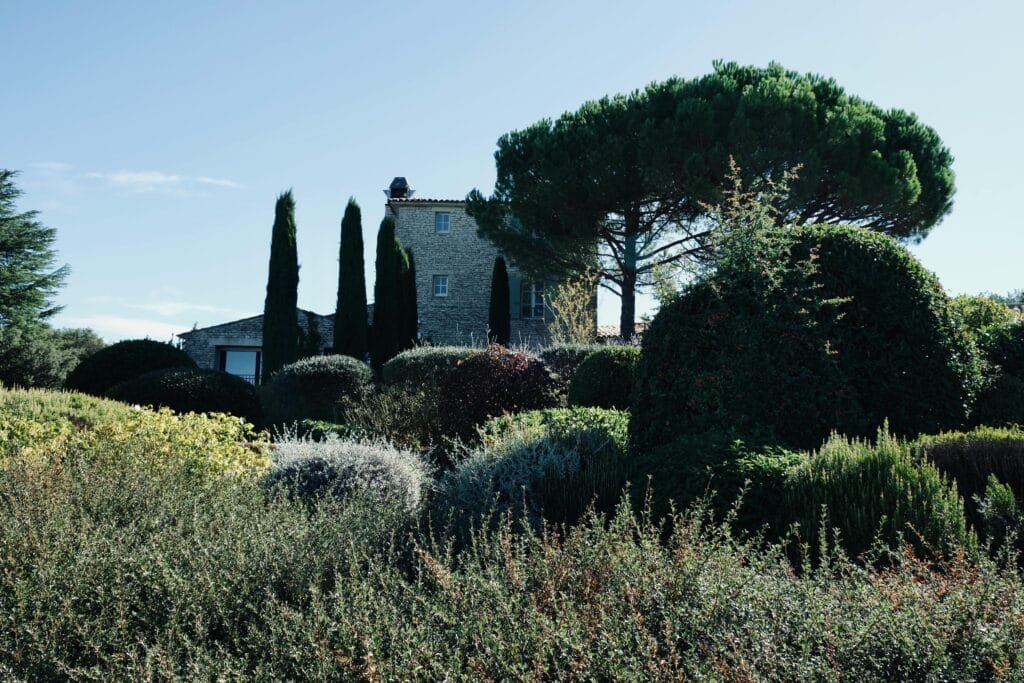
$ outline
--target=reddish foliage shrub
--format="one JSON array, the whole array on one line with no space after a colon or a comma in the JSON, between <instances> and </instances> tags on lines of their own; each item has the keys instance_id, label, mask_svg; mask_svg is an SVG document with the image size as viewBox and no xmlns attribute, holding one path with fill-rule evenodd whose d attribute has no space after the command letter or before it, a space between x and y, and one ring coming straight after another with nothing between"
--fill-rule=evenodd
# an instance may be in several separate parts
<instances>
[{"instance_id":1,"label":"reddish foliage shrub","mask_svg":"<svg viewBox=\"0 0 1024 683\"><path fill-rule=\"evenodd\" d=\"M557 404L557 382L540 359L530 354L510 350L498 345L492 345L485 350L469 356L453 368L444 381L439 402L439 412L447 433L463 437L471 436L475 428L490 418L504 414L551 407Z\"/></svg>"}]
</instances>

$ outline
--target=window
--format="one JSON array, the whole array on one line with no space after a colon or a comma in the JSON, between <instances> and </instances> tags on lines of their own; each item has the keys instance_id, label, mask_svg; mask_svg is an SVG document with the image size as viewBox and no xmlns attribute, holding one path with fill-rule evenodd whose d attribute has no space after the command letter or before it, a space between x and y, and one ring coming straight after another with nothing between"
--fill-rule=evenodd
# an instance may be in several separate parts
<instances>
[{"instance_id":1,"label":"window","mask_svg":"<svg viewBox=\"0 0 1024 683\"><path fill-rule=\"evenodd\" d=\"M542 319L544 315L544 307L543 284L537 282L523 281L521 289L521 317L525 319Z\"/></svg>"},{"instance_id":2,"label":"window","mask_svg":"<svg viewBox=\"0 0 1024 683\"><path fill-rule=\"evenodd\" d=\"M433 275L433 297L448 297L448 275Z\"/></svg>"},{"instance_id":3,"label":"window","mask_svg":"<svg viewBox=\"0 0 1024 683\"><path fill-rule=\"evenodd\" d=\"M448 234L450 230L450 214L439 212L435 214L435 233L440 234Z\"/></svg>"},{"instance_id":4,"label":"window","mask_svg":"<svg viewBox=\"0 0 1024 683\"><path fill-rule=\"evenodd\" d=\"M252 347L242 347L238 348L219 348L219 369L242 378L251 383L258 384L261 371L261 349Z\"/></svg>"}]
</instances>

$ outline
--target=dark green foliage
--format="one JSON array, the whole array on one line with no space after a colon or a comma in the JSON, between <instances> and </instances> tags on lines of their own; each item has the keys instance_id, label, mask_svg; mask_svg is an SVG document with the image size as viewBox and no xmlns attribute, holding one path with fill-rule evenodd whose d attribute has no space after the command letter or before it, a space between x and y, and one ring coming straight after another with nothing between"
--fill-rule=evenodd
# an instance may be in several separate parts
<instances>
[{"instance_id":1,"label":"dark green foliage","mask_svg":"<svg viewBox=\"0 0 1024 683\"><path fill-rule=\"evenodd\" d=\"M541 361L535 356L522 352L514 351L492 344L487 349L466 358L453 368L443 383L439 404L439 412L448 433L464 438L471 438L476 427L492 417L534 409L553 407L557 401L555 380Z\"/></svg>"},{"instance_id":2,"label":"dark green foliage","mask_svg":"<svg viewBox=\"0 0 1024 683\"><path fill-rule=\"evenodd\" d=\"M994 475L1002 484L1009 485L1016 495L1024 500L1024 432L1018 427L1003 429L980 427L968 432L954 432L922 437L915 443L918 455L930 462L941 472L955 482L959 493L966 502L970 522L978 524L977 509L974 498L983 494L989 478Z\"/></svg>"},{"instance_id":3,"label":"dark green foliage","mask_svg":"<svg viewBox=\"0 0 1024 683\"><path fill-rule=\"evenodd\" d=\"M117 384L105 393L106 397L126 403L156 407L167 407L179 413L193 412L200 413L226 413L243 418L249 423L260 424L260 406L255 387L245 380L225 372L189 367L178 367L153 371Z\"/></svg>"},{"instance_id":4,"label":"dark green foliage","mask_svg":"<svg viewBox=\"0 0 1024 683\"><path fill-rule=\"evenodd\" d=\"M297 290L299 279L299 268L297 258L295 203L290 190L278 197L275 207L275 218L272 230L272 237L263 325L262 347L263 377L268 377L284 366L298 359L298 333Z\"/></svg>"},{"instance_id":5,"label":"dark green foliage","mask_svg":"<svg viewBox=\"0 0 1024 683\"><path fill-rule=\"evenodd\" d=\"M952 299L950 303L951 312L958 324L962 326L976 341L980 341L989 331L1009 326L1019 319L1018 315L1003 303L986 296L977 296L961 295Z\"/></svg>"},{"instance_id":6,"label":"dark green foliage","mask_svg":"<svg viewBox=\"0 0 1024 683\"><path fill-rule=\"evenodd\" d=\"M790 521L798 523L804 540L815 546L823 524L830 538L832 529L837 529L839 542L845 551L855 557L867 552L877 539L892 549L899 549L904 542L911 543L924 556L947 555L959 548L971 548L974 540L967 530L963 502L952 485L931 464L917 461L912 455L910 446L880 431L875 444L835 436L819 450L787 473L785 488L785 507Z\"/></svg>"},{"instance_id":7,"label":"dark green foliage","mask_svg":"<svg viewBox=\"0 0 1024 683\"><path fill-rule=\"evenodd\" d=\"M600 344L556 344L545 348L540 351L540 358L556 377L559 383L559 394L568 394L568 388L579 365L590 353L601 348Z\"/></svg>"},{"instance_id":8,"label":"dark green foliage","mask_svg":"<svg viewBox=\"0 0 1024 683\"><path fill-rule=\"evenodd\" d=\"M569 388L568 403L575 406L628 409L630 404L635 373L640 357L640 349L632 346L607 346L593 352L584 359L577 369Z\"/></svg>"},{"instance_id":9,"label":"dark green foliage","mask_svg":"<svg viewBox=\"0 0 1024 683\"><path fill-rule=\"evenodd\" d=\"M182 367L195 368L195 363L185 352L169 344L147 340L126 340L104 348L85 358L68 376L65 382L65 388L102 397L111 387L149 372L170 368Z\"/></svg>"},{"instance_id":10,"label":"dark green foliage","mask_svg":"<svg viewBox=\"0 0 1024 683\"><path fill-rule=\"evenodd\" d=\"M1017 497L1009 486L1001 483L997 477L990 475L986 483L984 495L978 494L973 501L977 507L979 520L979 530L989 547L996 555L1005 550L1015 551L1018 564L1024 559L1024 517Z\"/></svg>"},{"instance_id":11,"label":"dark green foliage","mask_svg":"<svg viewBox=\"0 0 1024 683\"><path fill-rule=\"evenodd\" d=\"M510 296L508 273L504 257L498 256L495 260L493 269L490 293L488 327L490 337L489 342L505 346L509 345L511 336Z\"/></svg>"},{"instance_id":12,"label":"dark green foliage","mask_svg":"<svg viewBox=\"0 0 1024 683\"><path fill-rule=\"evenodd\" d=\"M465 525L475 523L492 513L497 520L507 513L524 518L539 528L541 519L556 523L576 523L591 505L609 513L621 497L626 481L626 446L628 414L620 411L591 408L574 408L533 411L491 420L483 427L483 445L470 453L442 478L437 509L443 516L454 509Z\"/></svg>"},{"instance_id":13,"label":"dark green foliage","mask_svg":"<svg viewBox=\"0 0 1024 683\"><path fill-rule=\"evenodd\" d=\"M22 192L13 183L18 172L0 169L0 329L16 320L26 324L38 322L58 312L61 307L53 305L52 298L63 284L68 274L67 265L54 270L56 230L45 226L36 219L38 212L32 211L17 213L16 203Z\"/></svg>"},{"instance_id":14,"label":"dark green foliage","mask_svg":"<svg viewBox=\"0 0 1024 683\"><path fill-rule=\"evenodd\" d=\"M1015 321L1009 324L988 326L979 337L979 344L987 375L974 407L972 418L973 424L1000 425L1024 424L1024 321Z\"/></svg>"},{"instance_id":15,"label":"dark green foliage","mask_svg":"<svg viewBox=\"0 0 1024 683\"><path fill-rule=\"evenodd\" d=\"M343 399L359 400L369 392L372 382L372 373L366 364L349 356L339 355L327 355L304 359L286 366L270 377L260 394L263 407L264 417L268 425L281 425L307 419L337 422L337 403Z\"/></svg>"},{"instance_id":16,"label":"dark green foliage","mask_svg":"<svg viewBox=\"0 0 1024 683\"><path fill-rule=\"evenodd\" d=\"M401 315L402 308L401 265L401 248L395 237L395 225L392 217L385 217L381 222L378 234L376 250L373 324L370 330L370 352L374 371L379 373L383 365L401 351L401 336L402 332Z\"/></svg>"},{"instance_id":17,"label":"dark green foliage","mask_svg":"<svg viewBox=\"0 0 1024 683\"><path fill-rule=\"evenodd\" d=\"M437 393L424 388L402 385L397 387L379 386L363 397L343 399L337 406L340 430L332 430L342 436L381 439L399 447L430 454L435 461L442 464L448 464L449 447L438 411Z\"/></svg>"},{"instance_id":18,"label":"dark green foliage","mask_svg":"<svg viewBox=\"0 0 1024 683\"><path fill-rule=\"evenodd\" d=\"M799 172L787 191L773 198L777 225L823 222L852 223L907 240L921 240L950 211L954 189L952 157L935 132L906 111L882 108L847 93L833 79L788 71L776 63L763 68L716 62L713 73L692 80L674 78L631 93L588 102L579 109L502 136L495 154L497 178L491 198L473 190L466 208L485 234L520 267L539 276L583 270L599 246L603 277L623 293L620 329L633 330L635 289L651 283L659 266L704 253L710 243L706 211L722 201L722 182L735 158L746 186L799 166Z\"/></svg>"},{"instance_id":19,"label":"dark green foliage","mask_svg":"<svg viewBox=\"0 0 1024 683\"><path fill-rule=\"evenodd\" d=\"M450 370L461 361L480 350L473 347L445 346L436 347L423 346L404 351L387 362L382 368L382 380L387 386L421 389L432 394L438 393Z\"/></svg>"},{"instance_id":20,"label":"dark green foliage","mask_svg":"<svg viewBox=\"0 0 1024 683\"><path fill-rule=\"evenodd\" d=\"M338 297L336 309L333 345L333 352L363 360L368 352L368 328L361 211L354 198L349 198L341 224Z\"/></svg>"},{"instance_id":21,"label":"dark green foliage","mask_svg":"<svg viewBox=\"0 0 1024 683\"><path fill-rule=\"evenodd\" d=\"M410 250L401 249L399 256L399 273L401 298L400 315L399 345L401 350L413 348L418 341L418 317L415 262L413 254Z\"/></svg>"},{"instance_id":22,"label":"dark green foliage","mask_svg":"<svg viewBox=\"0 0 1024 683\"><path fill-rule=\"evenodd\" d=\"M978 380L977 359L969 338L953 323L947 301L936 279L890 237L852 227L813 225L792 230L774 229L736 233L723 244L725 256L716 270L660 311L645 336L633 407L633 435L636 447L651 447L670 442L679 434L736 428L741 433L768 431L776 443L795 448L815 448L834 430L850 435L867 436L887 419L894 433L912 436L962 426Z\"/></svg>"},{"instance_id":23,"label":"dark green foliage","mask_svg":"<svg viewBox=\"0 0 1024 683\"><path fill-rule=\"evenodd\" d=\"M318 323L315 314L309 312L305 312L306 322L306 326L304 330L301 326L297 329L299 333L297 346L299 359L318 355L322 353L323 349L323 339L320 333Z\"/></svg>"},{"instance_id":24,"label":"dark green foliage","mask_svg":"<svg viewBox=\"0 0 1024 683\"><path fill-rule=\"evenodd\" d=\"M0 385L55 389L62 386L69 372L75 368L81 360L103 347L104 343L95 333L87 329L67 329L55 330L45 324L18 321L0 329Z\"/></svg>"}]
</instances>

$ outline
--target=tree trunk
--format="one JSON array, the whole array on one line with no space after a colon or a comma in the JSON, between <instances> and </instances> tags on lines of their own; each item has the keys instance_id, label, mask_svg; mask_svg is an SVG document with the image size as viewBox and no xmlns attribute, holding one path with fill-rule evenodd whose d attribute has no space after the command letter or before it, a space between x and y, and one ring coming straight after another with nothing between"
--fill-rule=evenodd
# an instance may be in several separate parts
<instances>
[{"instance_id":1,"label":"tree trunk","mask_svg":"<svg viewBox=\"0 0 1024 683\"><path fill-rule=\"evenodd\" d=\"M620 325L620 334L624 342L630 342L634 334L635 321L637 269L637 237L639 229L639 209L633 208L626 215L626 228L623 246L622 271Z\"/></svg>"}]
</instances>

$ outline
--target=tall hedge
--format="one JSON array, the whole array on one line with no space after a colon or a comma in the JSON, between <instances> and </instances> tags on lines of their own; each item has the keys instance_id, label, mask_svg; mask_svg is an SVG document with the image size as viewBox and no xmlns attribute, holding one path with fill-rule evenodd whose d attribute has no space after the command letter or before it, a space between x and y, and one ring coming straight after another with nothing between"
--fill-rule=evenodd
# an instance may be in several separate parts
<instances>
[{"instance_id":1,"label":"tall hedge","mask_svg":"<svg viewBox=\"0 0 1024 683\"><path fill-rule=\"evenodd\" d=\"M399 346L401 350L409 349L416 345L418 338L418 314L416 284L416 270L414 257L411 250L400 248L400 274L399 283L401 294L400 325Z\"/></svg>"},{"instance_id":2,"label":"tall hedge","mask_svg":"<svg viewBox=\"0 0 1024 683\"><path fill-rule=\"evenodd\" d=\"M508 347L511 337L510 298L509 279L504 257L498 256L495 260L493 269L490 294L488 326L490 337L490 341Z\"/></svg>"},{"instance_id":3,"label":"tall hedge","mask_svg":"<svg viewBox=\"0 0 1024 683\"><path fill-rule=\"evenodd\" d=\"M373 324L370 330L370 350L373 368L378 373L383 365L400 351L401 325L400 321L401 309L400 248L395 237L395 223L391 217L385 217L381 222L377 238L375 268L376 272L374 291L374 315Z\"/></svg>"},{"instance_id":4,"label":"tall hedge","mask_svg":"<svg viewBox=\"0 0 1024 683\"><path fill-rule=\"evenodd\" d=\"M758 258L739 259L700 281L657 315L645 337L633 401L632 443L641 448L670 442L679 434L734 428L744 431L768 431L785 447L817 448L833 429L852 436L868 436L886 420L899 436L933 432L963 426L978 380L977 358L972 343L952 319L948 301L936 279L892 238L855 227L809 226L791 230L775 229L745 238L773 244L766 252L782 263L778 267ZM735 248L756 251L761 245L748 243Z\"/></svg>"},{"instance_id":5,"label":"tall hedge","mask_svg":"<svg viewBox=\"0 0 1024 683\"><path fill-rule=\"evenodd\" d=\"M350 198L342 218L339 260L339 278L333 342L333 353L346 355L363 360L368 350L368 327L364 264L364 252L360 208L354 198Z\"/></svg>"},{"instance_id":6,"label":"tall hedge","mask_svg":"<svg viewBox=\"0 0 1024 683\"><path fill-rule=\"evenodd\" d=\"M177 367L195 368L196 364L185 352L169 344L150 340L125 340L99 350L84 359L68 376L65 381L65 388L102 397L111 387L149 372Z\"/></svg>"},{"instance_id":7,"label":"tall hedge","mask_svg":"<svg viewBox=\"0 0 1024 683\"><path fill-rule=\"evenodd\" d=\"M295 203L290 190L279 195L275 207L275 218L272 230L271 250L263 321L262 356L264 377L268 377L277 370L298 359L299 326L297 315L297 289L299 281L296 238Z\"/></svg>"}]
</instances>

